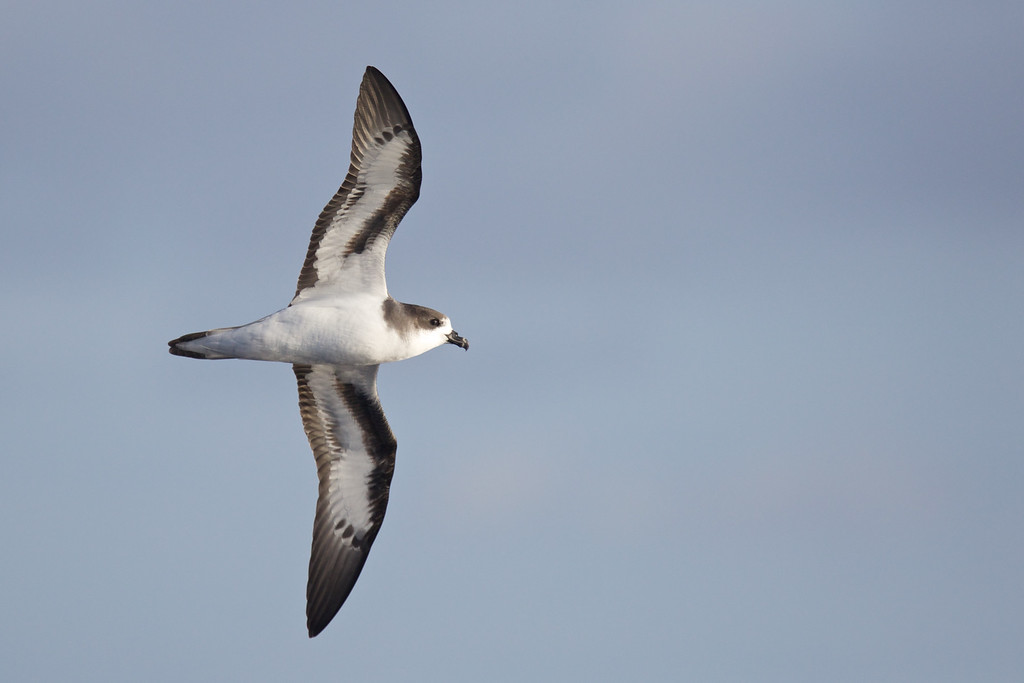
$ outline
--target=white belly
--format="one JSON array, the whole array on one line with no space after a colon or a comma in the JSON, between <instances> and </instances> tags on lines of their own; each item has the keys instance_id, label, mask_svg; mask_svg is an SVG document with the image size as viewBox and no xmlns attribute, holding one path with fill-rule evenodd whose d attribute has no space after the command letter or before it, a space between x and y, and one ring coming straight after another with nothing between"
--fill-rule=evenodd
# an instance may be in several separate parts
<instances>
[{"instance_id":1,"label":"white belly","mask_svg":"<svg viewBox=\"0 0 1024 683\"><path fill-rule=\"evenodd\" d=\"M355 365L372 365L404 359L425 351L410 349L408 342L385 322L379 305L360 300L342 300L327 305L310 302L288 307L248 325L227 329L191 343L223 357L310 364Z\"/></svg>"}]
</instances>

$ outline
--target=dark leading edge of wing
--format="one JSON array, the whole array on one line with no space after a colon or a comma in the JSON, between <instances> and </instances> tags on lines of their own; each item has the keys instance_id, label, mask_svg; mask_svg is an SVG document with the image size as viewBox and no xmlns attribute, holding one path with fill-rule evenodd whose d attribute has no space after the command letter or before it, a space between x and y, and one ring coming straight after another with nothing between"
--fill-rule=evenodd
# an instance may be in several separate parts
<instances>
[{"instance_id":1,"label":"dark leading edge of wing","mask_svg":"<svg viewBox=\"0 0 1024 683\"><path fill-rule=\"evenodd\" d=\"M421 151L419 141L404 103L392 84L375 68L371 66L366 69L361 85L354 118L350 167L341 187L324 208L315 225L297 285L296 300L305 289L322 283L330 286L334 280L343 287L350 284L340 272L344 269L363 269L352 277L363 284L378 279L383 286L384 255L388 242L402 218L418 197L421 180ZM348 257L368 252L368 257L349 262Z\"/></svg>"}]
</instances>

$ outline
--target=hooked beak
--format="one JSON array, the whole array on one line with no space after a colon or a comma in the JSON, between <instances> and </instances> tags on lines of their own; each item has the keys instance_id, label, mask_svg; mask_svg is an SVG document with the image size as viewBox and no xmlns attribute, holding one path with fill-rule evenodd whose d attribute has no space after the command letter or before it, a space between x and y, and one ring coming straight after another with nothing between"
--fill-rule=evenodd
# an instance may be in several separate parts
<instances>
[{"instance_id":1,"label":"hooked beak","mask_svg":"<svg viewBox=\"0 0 1024 683\"><path fill-rule=\"evenodd\" d=\"M469 342L464 338L460 336L457 332L453 331L446 336L446 343L453 344L462 348L467 351L469 347Z\"/></svg>"}]
</instances>

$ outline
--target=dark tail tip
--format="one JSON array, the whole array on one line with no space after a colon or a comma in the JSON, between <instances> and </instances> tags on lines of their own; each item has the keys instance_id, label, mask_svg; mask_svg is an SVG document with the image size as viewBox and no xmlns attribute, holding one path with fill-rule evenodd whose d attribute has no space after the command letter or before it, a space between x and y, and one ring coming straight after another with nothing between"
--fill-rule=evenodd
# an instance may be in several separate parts
<instances>
[{"instance_id":1,"label":"dark tail tip","mask_svg":"<svg viewBox=\"0 0 1024 683\"><path fill-rule=\"evenodd\" d=\"M204 359L208 357L200 353L180 348L179 344L206 337L210 331L204 331L183 335L183 336L168 342L169 352L174 355L198 359Z\"/></svg>"}]
</instances>

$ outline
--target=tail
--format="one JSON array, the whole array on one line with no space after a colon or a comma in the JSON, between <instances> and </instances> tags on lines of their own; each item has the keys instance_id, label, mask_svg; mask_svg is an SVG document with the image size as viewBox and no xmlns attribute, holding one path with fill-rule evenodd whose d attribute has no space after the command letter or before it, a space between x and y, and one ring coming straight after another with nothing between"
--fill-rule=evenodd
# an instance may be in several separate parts
<instances>
[{"instance_id":1,"label":"tail","mask_svg":"<svg viewBox=\"0 0 1024 683\"><path fill-rule=\"evenodd\" d=\"M168 342L169 352L173 355L199 359L224 359L234 357L219 352L201 343L194 343L200 340L230 330L238 328L221 328L187 334Z\"/></svg>"}]
</instances>

